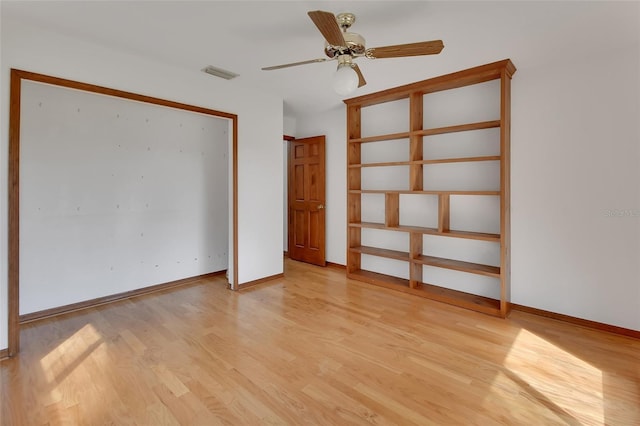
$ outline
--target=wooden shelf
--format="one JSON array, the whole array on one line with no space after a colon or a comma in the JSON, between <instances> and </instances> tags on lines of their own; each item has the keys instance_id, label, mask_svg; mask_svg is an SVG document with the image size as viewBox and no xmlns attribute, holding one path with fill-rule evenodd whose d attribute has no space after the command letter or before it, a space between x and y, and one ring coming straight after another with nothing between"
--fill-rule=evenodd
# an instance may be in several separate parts
<instances>
[{"instance_id":1,"label":"wooden shelf","mask_svg":"<svg viewBox=\"0 0 640 426\"><path fill-rule=\"evenodd\" d=\"M400 278L394 276L363 270L359 270L347 274L348 278L354 279L376 285L389 288L398 289L409 289L409 280Z\"/></svg>"},{"instance_id":2,"label":"wooden shelf","mask_svg":"<svg viewBox=\"0 0 640 426\"><path fill-rule=\"evenodd\" d=\"M352 164L347 167L351 168L377 167L400 166L416 165L427 164L456 163L465 162L497 161L501 160L501 156L479 156L477 157L463 157L455 158L435 159L431 159L415 161L406 161L384 162L354 164ZM410 192L416 192L415 190Z\"/></svg>"},{"instance_id":3,"label":"wooden shelf","mask_svg":"<svg viewBox=\"0 0 640 426\"><path fill-rule=\"evenodd\" d=\"M363 143L383 141L390 140L402 139L406 139L410 137L410 132L403 132L401 133L397 133L381 135L374 136L361 138L353 138L349 139L349 143Z\"/></svg>"},{"instance_id":4,"label":"wooden shelf","mask_svg":"<svg viewBox=\"0 0 640 426\"><path fill-rule=\"evenodd\" d=\"M387 249L365 246L360 246L349 248L349 250L359 253L392 259L407 261L409 261L410 257L408 252L405 252Z\"/></svg>"},{"instance_id":5,"label":"wooden shelf","mask_svg":"<svg viewBox=\"0 0 640 426\"><path fill-rule=\"evenodd\" d=\"M399 166L406 166L411 164L411 162L405 161L399 161L397 162L387 162L369 163L355 164L349 165L349 168L354 168L375 167Z\"/></svg>"},{"instance_id":6,"label":"wooden shelf","mask_svg":"<svg viewBox=\"0 0 640 426\"><path fill-rule=\"evenodd\" d=\"M491 161L500 161L501 157L499 156L480 156L476 157L464 157L456 158L434 159L430 159L413 162L419 164L430 164L451 163L468 162Z\"/></svg>"},{"instance_id":7,"label":"wooden shelf","mask_svg":"<svg viewBox=\"0 0 640 426\"><path fill-rule=\"evenodd\" d=\"M348 278L367 283L407 293L445 303L469 309L491 315L500 316L500 301L498 300L425 283L421 283L415 288L409 288L409 280L370 271L362 270L357 270L347 274Z\"/></svg>"},{"instance_id":8,"label":"wooden shelf","mask_svg":"<svg viewBox=\"0 0 640 426\"><path fill-rule=\"evenodd\" d=\"M384 223L366 222L355 222L347 224L350 227L360 228L377 229L388 229L388 228ZM397 226L392 228L389 229L391 230L398 230Z\"/></svg>"},{"instance_id":9,"label":"wooden shelf","mask_svg":"<svg viewBox=\"0 0 640 426\"><path fill-rule=\"evenodd\" d=\"M487 241L500 242L501 240L500 234L484 233L465 231L451 230L447 232L438 233L435 235L440 235L448 237L459 238L471 239L476 240L482 240Z\"/></svg>"},{"instance_id":10,"label":"wooden shelf","mask_svg":"<svg viewBox=\"0 0 640 426\"><path fill-rule=\"evenodd\" d=\"M424 265L432 266L465 272L499 278L500 276L500 268L493 266L474 263L456 260L423 255L421 255L416 258L411 260L411 261L420 263Z\"/></svg>"},{"instance_id":11,"label":"wooden shelf","mask_svg":"<svg viewBox=\"0 0 640 426\"><path fill-rule=\"evenodd\" d=\"M442 232L435 228L402 225L395 227L391 227L387 226L383 223L369 222L353 222L348 224L349 227L359 228L376 229L404 232L410 232L431 235L435 235L448 237L469 239L496 242L500 242L500 234L483 233L466 231L451 230Z\"/></svg>"},{"instance_id":12,"label":"wooden shelf","mask_svg":"<svg viewBox=\"0 0 640 426\"><path fill-rule=\"evenodd\" d=\"M469 309L491 315L497 316L501 316L501 304L499 300L446 288L430 284L423 283L415 289L415 294L434 300L445 303Z\"/></svg>"},{"instance_id":13,"label":"wooden shelf","mask_svg":"<svg viewBox=\"0 0 640 426\"><path fill-rule=\"evenodd\" d=\"M433 195L476 195L499 196L501 195L500 191L471 191L449 190L421 190L417 191L407 190L376 190L372 189L364 190L360 189L354 190L349 190L349 194L385 194L390 193L402 194Z\"/></svg>"},{"instance_id":14,"label":"wooden shelf","mask_svg":"<svg viewBox=\"0 0 640 426\"><path fill-rule=\"evenodd\" d=\"M349 250L357 253L410 262L418 263L423 265L432 266L492 277L500 278L500 268L493 266L474 263L450 259L441 258L432 256L420 255L412 260L408 252L399 251L374 247L365 246L351 247Z\"/></svg>"},{"instance_id":15,"label":"wooden shelf","mask_svg":"<svg viewBox=\"0 0 640 426\"><path fill-rule=\"evenodd\" d=\"M411 132L412 135L429 136L448 133L477 130L500 127L502 121L498 120L488 121L480 122L458 125L436 128L420 130Z\"/></svg>"},{"instance_id":16,"label":"wooden shelf","mask_svg":"<svg viewBox=\"0 0 640 426\"><path fill-rule=\"evenodd\" d=\"M374 105L401 99L409 98L411 94L416 93L421 95L435 92L448 90L485 82L497 79L503 79L510 82L513 75L516 71L514 64L508 59L502 60L468 69L400 86L344 100L348 107L354 106L363 107Z\"/></svg>"}]
</instances>

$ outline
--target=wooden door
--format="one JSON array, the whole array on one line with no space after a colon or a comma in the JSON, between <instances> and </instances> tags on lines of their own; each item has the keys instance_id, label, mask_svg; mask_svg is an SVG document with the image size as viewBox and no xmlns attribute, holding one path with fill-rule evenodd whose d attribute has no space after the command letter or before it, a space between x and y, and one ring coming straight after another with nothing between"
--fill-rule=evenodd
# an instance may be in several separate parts
<instances>
[{"instance_id":1,"label":"wooden door","mask_svg":"<svg viewBox=\"0 0 640 426\"><path fill-rule=\"evenodd\" d=\"M325 135L308 138L292 140L289 144L288 188L289 212L288 251L290 259L297 260L322 266L326 265L325 256Z\"/></svg>"}]
</instances>

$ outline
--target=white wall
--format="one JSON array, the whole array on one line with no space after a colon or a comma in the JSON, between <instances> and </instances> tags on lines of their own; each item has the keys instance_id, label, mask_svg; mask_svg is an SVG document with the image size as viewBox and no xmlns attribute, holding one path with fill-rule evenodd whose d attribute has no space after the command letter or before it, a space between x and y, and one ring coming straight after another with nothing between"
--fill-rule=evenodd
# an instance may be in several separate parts
<instances>
[{"instance_id":1,"label":"white wall","mask_svg":"<svg viewBox=\"0 0 640 426\"><path fill-rule=\"evenodd\" d=\"M294 117L284 116L283 119L283 129L284 135L289 136L291 136L295 137L296 135L296 120Z\"/></svg>"},{"instance_id":2,"label":"white wall","mask_svg":"<svg viewBox=\"0 0 640 426\"><path fill-rule=\"evenodd\" d=\"M605 52L586 58L519 69L514 76L512 92L512 302L523 305L632 329L640 330L640 126L640 53L635 47ZM346 111L342 108L307 117L297 117L297 137L327 134L327 226L328 232L327 257L329 261L344 264L346 244L346 146L345 139ZM517 54L512 59L518 68Z\"/></svg>"},{"instance_id":3,"label":"white wall","mask_svg":"<svg viewBox=\"0 0 640 426\"><path fill-rule=\"evenodd\" d=\"M237 82L220 80L196 70L185 70L146 60L141 57L122 53L96 45L49 32L14 19L10 20L3 14L1 25L1 66L0 70L1 116L0 128L8 129L9 79L9 68L16 68L85 82L238 114L239 203L238 212L239 242L239 283L282 273L282 162L283 104L281 98L251 89L243 89ZM0 247L0 349L7 346L7 240L3 237ZM0 135L0 175L7 176L7 159L8 135L6 131ZM7 188L4 184L0 189L0 223L5 236L7 227Z\"/></svg>"},{"instance_id":4,"label":"white wall","mask_svg":"<svg viewBox=\"0 0 640 426\"><path fill-rule=\"evenodd\" d=\"M28 81L23 81L21 94L20 221L20 315L128 291L139 288L227 269L228 257L229 120L192 112Z\"/></svg>"},{"instance_id":5,"label":"white wall","mask_svg":"<svg viewBox=\"0 0 640 426\"><path fill-rule=\"evenodd\" d=\"M552 71L546 66L518 70L513 81L512 172L512 298L515 303L633 329L640 330L640 134L638 118L640 114L640 53L636 50L614 50L581 60L554 64Z\"/></svg>"}]
</instances>

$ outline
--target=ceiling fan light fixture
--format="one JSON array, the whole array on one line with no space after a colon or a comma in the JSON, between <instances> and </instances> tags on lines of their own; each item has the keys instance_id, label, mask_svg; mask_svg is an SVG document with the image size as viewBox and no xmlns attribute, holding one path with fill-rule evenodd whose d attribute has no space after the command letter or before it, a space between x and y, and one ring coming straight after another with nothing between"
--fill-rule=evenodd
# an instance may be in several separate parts
<instances>
[{"instance_id":1,"label":"ceiling fan light fixture","mask_svg":"<svg viewBox=\"0 0 640 426\"><path fill-rule=\"evenodd\" d=\"M333 78L333 88L336 93L343 96L351 94L358 88L359 82L359 76L349 63L339 63Z\"/></svg>"},{"instance_id":2,"label":"ceiling fan light fixture","mask_svg":"<svg viewBox=\"0 0 640 426\"><path fill-rule=\"evenodd\" d=\"M263 67L262 70L273 70L301 65L334 60L338 60L338 66L333 78L333 87L335 92L342 96L352 94L357 88L368 84L359 66L352 61L363 56L368 59L395 58L438 54L444 47L442 40L434 40L370 48L366 48L365 39L359 34L348 31L356 19L353 13L340 13L336 15L330 12L319 10L307 12L307 14L325 39L325 47L324 52L327 57L267 67Z\"/></svg>"}]
</instances>

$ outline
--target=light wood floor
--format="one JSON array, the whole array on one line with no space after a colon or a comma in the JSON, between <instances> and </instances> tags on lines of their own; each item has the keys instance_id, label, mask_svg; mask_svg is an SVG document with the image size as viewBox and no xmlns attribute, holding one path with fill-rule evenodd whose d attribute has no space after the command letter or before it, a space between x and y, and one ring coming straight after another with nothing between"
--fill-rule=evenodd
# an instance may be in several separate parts
<instances>
[{"instance_id":1,"label":"light wood floor","mask_svg":"<svg viewBox=\"0 0 640 426\"><path fill-rule=\"evenodd\" d=\"M18 358L0 363L0 425L96 425L103 424L174 425L348 424L485 425L497 424L640 425L640 341L518 312L503 320L345 279L343 271L286 261L286 277L236 294L226 289L222 278L29 324L22 328L22 352Z\"/></svg>"}]
</instances>

